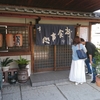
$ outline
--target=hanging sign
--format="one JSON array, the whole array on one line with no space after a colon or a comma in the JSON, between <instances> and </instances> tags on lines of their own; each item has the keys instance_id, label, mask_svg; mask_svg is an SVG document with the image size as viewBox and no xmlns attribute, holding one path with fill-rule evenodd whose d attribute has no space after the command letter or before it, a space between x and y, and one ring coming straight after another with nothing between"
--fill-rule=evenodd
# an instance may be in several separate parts
<instances>
[{"instance_id":1,"label":"hanging sign","mask_svg":"<svg viewBox=\"0 0 100 100\"><path fill-rule=\"evenodd\" d=\"M43 24L36 24L36 44L39 45L67 45L65 44L71 45L72 43L73 37L74 39L75 31L75 26L73 25L57 25Z\"/></svg>"},{"instance_id":2,"label":"hanging sign","mask_svg":"<svg viewBox=\"0 0 100 100\"><path fill-rule=\"evenodd\" d=\"M22 46L22 34L16 34L15 37L15 46Z\"/></svg>"}]
</instances>

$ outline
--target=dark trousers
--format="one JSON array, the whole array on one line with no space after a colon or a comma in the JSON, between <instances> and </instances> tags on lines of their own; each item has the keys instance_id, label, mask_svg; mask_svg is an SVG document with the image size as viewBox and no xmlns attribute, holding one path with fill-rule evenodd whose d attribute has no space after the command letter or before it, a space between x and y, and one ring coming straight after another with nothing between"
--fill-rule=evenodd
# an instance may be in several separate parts
<instances>
[{"instance_id":1,"label":"dark trousers","mask_svg":"<svg viewBox=\"0 0 100 100\"><path fill-rule=\"evenodd\" d=\"M86 66L87 64L87 69L89 74L92 74L92 69L90 67L90 60L88 58L85 60Z\"/></svg>"},{"instance_id":2,"label":"dark trousers","mask_svg":"<svg viewBox=\"0 0 100 100\"><path fill-rule=\"evenodd\" d=\"M86 66L87 64L88 73L93 74L93 79L95 82L95 78L97 74L96 72L96 68L92 66L90 66L90 60L88 58L85 60ZM95 63L95 59L93 58L92 62L93 60L93 63ZM92 69L91 70L91 68L92 68Z\"/></svg>"}]
</instances>

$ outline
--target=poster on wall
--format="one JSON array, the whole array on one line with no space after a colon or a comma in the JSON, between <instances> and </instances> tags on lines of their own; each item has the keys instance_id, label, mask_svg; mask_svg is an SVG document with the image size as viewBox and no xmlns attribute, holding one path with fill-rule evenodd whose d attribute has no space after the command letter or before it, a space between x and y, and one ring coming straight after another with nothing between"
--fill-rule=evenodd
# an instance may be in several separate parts
<instances>
[{"instance_id":1,"label":"poster on wall","mask_svg":"<svg viewBox=\"0 0 100 100\"><path fill-rule=\"evenodd\" d=\"M39 45L67 45L65 44L70 45L71 45L75 34L75 26L73 25L58 25L44 24L36 24L36 44Z\"/></svg>"},{"instance_id":2,"label":"poster on wall","mask_svg":"<svg viewBox=\"0 0 100 100\"><path fill-rule=\"evenodd\" d=\"M86 41L88 41L88 27L79 27L79 34L80 38L82 38Z\"/></svg>"}]
</instances>

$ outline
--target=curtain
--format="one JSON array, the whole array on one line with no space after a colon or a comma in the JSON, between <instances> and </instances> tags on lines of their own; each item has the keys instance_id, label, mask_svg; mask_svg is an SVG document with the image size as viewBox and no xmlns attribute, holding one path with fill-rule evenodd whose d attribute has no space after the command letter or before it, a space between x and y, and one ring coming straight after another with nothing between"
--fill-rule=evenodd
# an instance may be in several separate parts
<instances>
[{"instance_id":1,"label":"curtain","mask_svg":"<svg viewBox=\"0 0 100 100\"><path fill-rule=\"evenodd\" d=\"M73 25L58 25L44 24L36 24L36 45L67 45L65 44L70 45L71 45L72 42L75 34L75 26Z\"/></svg>"}]
</instances>

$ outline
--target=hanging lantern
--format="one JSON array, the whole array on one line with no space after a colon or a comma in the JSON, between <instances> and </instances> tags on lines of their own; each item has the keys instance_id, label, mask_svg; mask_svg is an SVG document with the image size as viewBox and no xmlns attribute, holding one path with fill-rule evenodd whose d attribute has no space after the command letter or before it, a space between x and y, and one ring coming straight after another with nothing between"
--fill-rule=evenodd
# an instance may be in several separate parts
<instances>
[{"instance_id":1,"label":"hanging lantern","mask_svg":"<svg viewBox=\"0 0 100 100\"><path fill-rule=\"evenodd\" d=\"M19 34L19 33L15 35L15 45L18 46L22 46L22 34Z\"/></svg>"},{"instance_id":2,"label":"hanging lantern","mask_svg":"<svg viewBox=\"0 0 100 100\"><path fill-rule=\"evenodd\" d=\"M6 43L8 47L13 47L14 46L13 35L14 34L9 33L7 34L6 35Z\"/></svg>"},{"instance_id":3,"label":"hanging lantern","mask_svg":"<svg viewBox=\"0 0 100 100\"><path fill-rule=\"evenodd\" d=\"M2 47L3 41L3 37L1 33L0 34L0 47Z\"/></svg>"}]
</instances>

